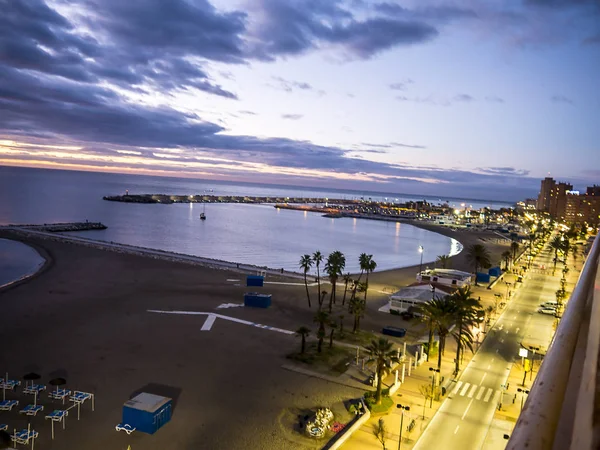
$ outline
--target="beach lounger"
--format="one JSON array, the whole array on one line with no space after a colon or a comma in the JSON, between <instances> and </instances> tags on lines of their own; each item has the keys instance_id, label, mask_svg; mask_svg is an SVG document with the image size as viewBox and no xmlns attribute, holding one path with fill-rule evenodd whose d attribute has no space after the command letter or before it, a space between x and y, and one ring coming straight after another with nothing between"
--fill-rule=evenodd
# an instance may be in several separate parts
<instances>
[{"instance_id":1,"label":"beach lounger","mask_svg":"<svg viewBox=\"0 0 600 450\"><path fill-rule=\"evenodd\" d=\"M73 406L77 405L78 410L77 419L80 420L80 411L81 405L87 401L87 400L91 399L92 407L92 411L94 411L94 394L80 391L74 391L70 396L69 400L75 404Z\"/></svg>"},{"instance_id":2,"label":"beach lounger","mask_svg":"<svg viewBox=\"0 0 600 450\"><path fill-rule=\"evenodd\" d=\"M44 385L33 384L28 386L27 386L23 389L23 393L25 394L34 395L38 394L41 392L46 390L46 386Z\"/></svg>"},{"instance_id":3,"label":"beach lounger","mask_svg":"<svg viewBox=\"0 0 600 450\"><path fill-rule=\"evenodd\" d=\"M130 426L132 425L120 423L115 427L117 431L125 431L128 435L135 431L136 429L137 428Z\"/></svg>"},{"instance_id":4,"label":"beach lounger","mask_svg":"<svg viewBox=\"0 0 600 450\"><path fill-rule=\"evenodd\" d=\"M21 382L17 380L6 380L2 379L0 383L0 389L7 389L12 390L16 389L16 387L21 385Z\"/></svg>"},{"instance_id":5,"label":"beach lounger","mask_svg":"<svg viewBox=\"0 0 600 450\"><path fill-rule=\"evenodd\" d=\"M0 424L0 431L6 431L8 429L8 425L6 424Z\"/></svg>"},{"instance_id":6,"label":"beach lounger","mask_svg":"<svg viewBox=\"0 0 600 450\"><path fill-rule=\"evenodd\" d=\"M38 412L43 411L44 408L43 405L32 405L30 404L20 411L21 414L25 414L29 416L36 416Z\"/></svg>"},{"instance_id":7,"label":"beach lounger","mask_svg":"<svg viewBox=\"0 0 600 450\"><path fill-rule=\"evenodd\" d=\"M49 391L48 396L52 399L62 400L64 405L65 398L70 395L71 395L71 391L66 389L56 389L58 390L53 390Z\"/></svg>"},{"instance_id":8,"label":"beach lounger","mask_svg":"<svg viewBox=\"0 0 600 450\"><path fill-rule=\"evenodd\" d=\"M13 434L11 435L11 439L14 443L28 445L30 440L33 440L39 436L38 432L34 430L23 429L19 432L15 430Z\"/></svg>"},{"instance_id":9,"label":"beach lounger","mask_svg":"<svg viewBox=\"0 0 600 450\"><path fill-rule=\"evenodd\" d=\"M20 403L16 400L5 400L0 402L0 410L8 411L12 410L13 407L18 405Z\"/></svg>"},{"instance_id":10,"label":"beach lounger","mask_svg":"<svg viewBox=\"0 0 600 450\"><path fill-rule=\"evenodd\" d=\"M64 410L55 410L50 414L45 416L45 419L49 419L53 422L51 422L52 426L52 439L54 439L54 422L62 422L63 427L63 431L65 428L66 416L68 416L68 411Z\"/></svg>"}]
</instances>

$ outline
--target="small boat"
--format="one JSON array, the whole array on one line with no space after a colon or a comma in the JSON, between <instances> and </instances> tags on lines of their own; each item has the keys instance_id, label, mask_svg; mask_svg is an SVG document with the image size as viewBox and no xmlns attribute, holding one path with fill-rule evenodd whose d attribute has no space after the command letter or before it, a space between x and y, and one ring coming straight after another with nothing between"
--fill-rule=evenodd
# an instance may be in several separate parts
<instances>
[{"instance_id":1,"label":"small boat","mask_svg":"<svg viewBox=\"0 0 600 450\"><path fill-rule=\"evenodd\" d=\"M203 210L199 217L200 217L201 220L206 220L205 207L205 203L203 203Z\"/></svg>"},{"instance_id":2,"label":"small boat","mask_svg":"<svg viewBox=\"0 0 600 450\"><path fill-rule=\"evenodd\" d=\"M200 219L202 220L206 220L206 216L205 213L201 213L200 215Z\"/></svg>"}]
</instances>

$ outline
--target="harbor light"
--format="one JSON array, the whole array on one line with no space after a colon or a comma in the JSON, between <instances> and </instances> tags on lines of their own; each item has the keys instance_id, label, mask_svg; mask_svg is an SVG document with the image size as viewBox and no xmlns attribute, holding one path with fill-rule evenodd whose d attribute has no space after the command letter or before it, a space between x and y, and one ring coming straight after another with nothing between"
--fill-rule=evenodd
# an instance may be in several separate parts
<instances>
[{"instance_id":1,"label":"harbor light","mask_svg":"<svg viewBox=\"0 0 600 450\"><path fill-rule=\"evenodd\" d=\"M422 266L423 256L424 248L421 244L418 249L421 256L420 259L419 274L421 274L422 270Z\"/></svg>"}]
</instances>

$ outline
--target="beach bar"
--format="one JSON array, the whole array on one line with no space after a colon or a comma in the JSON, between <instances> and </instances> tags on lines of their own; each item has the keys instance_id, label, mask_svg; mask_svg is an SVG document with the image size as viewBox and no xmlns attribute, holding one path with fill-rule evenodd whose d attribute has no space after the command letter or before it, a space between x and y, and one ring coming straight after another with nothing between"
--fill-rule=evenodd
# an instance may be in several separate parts
<instances>
[{"instance_id":1,"label":"beach bar","mask_svg":"<svg viewBox=\"0 0 600 450\"><path fill-rule=\"evenodd\" d=\"M122 416L122 422L129 425L135 430L150 434L154 434L160 428L170 421L172 413L172 399L148 393L141 393L126 402L123 407Z\"/></svg>"}]
</instances>

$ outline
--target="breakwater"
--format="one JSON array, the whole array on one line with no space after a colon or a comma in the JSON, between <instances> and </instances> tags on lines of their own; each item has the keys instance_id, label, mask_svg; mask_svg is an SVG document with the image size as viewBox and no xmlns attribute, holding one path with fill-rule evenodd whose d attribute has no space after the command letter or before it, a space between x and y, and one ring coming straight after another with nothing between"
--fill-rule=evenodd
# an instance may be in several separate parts
<instances>
[{"instance_id":1,"label":"breakwater","mask_svg":"<svg viewBox=\"0 0 600 450\"><path fill-rule=\"evenodd\" d=\"M308 197L275 197L253 196L229 196L207 195L180 195L158 194L124 194L126 195L104 196L103 199L107 201L112 201L130 203L155 204L192 203L236 203L259 204L265 203L272 204L324 204L348 205L364 203L364 201L343 199L314 198Z\"/></svg>"},{"instance_id":2,"label":"breakwater","mask_svg":"<svg viewBox=\"0 0 600 450\"><path fill-rule=\"evenodd\" d=\"M6 227L24 229L38 231L55 233L62 232L74 232L78 231L101 230L107 229L107 226L99 222L92 222L87 221L83 222L63 223L41 224L11 225Z\"/></svg>"}]
</instances>

